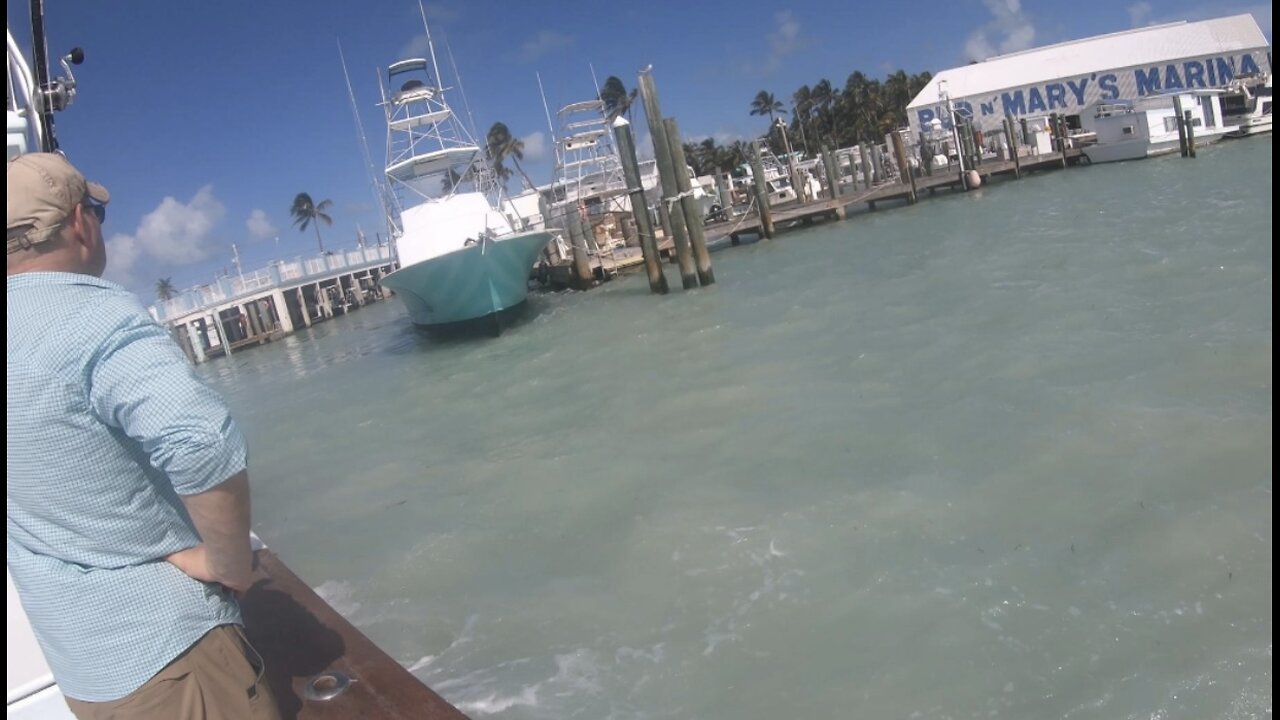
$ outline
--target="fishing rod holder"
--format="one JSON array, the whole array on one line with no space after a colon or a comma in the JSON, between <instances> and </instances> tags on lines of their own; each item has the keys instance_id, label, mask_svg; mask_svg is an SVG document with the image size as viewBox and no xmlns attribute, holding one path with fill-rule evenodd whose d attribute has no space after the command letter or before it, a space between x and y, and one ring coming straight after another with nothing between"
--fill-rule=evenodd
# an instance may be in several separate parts
<instances>
[{"instance_id":1,"label":"fishing rod holder","mask_svg":"<svg viewBox=\"0 0 1280 720\"><path fill-rule=\"evenodd\" d=\"M71 66L82 64L85 58L85 54L82 48L76 47L58 59L65 73L65 77L60 77L53 79L33 94L33 101L37 111L41 113L61 111L68 107L73 102L76 91L76 82Z\"/></svg>"}]
</instances>

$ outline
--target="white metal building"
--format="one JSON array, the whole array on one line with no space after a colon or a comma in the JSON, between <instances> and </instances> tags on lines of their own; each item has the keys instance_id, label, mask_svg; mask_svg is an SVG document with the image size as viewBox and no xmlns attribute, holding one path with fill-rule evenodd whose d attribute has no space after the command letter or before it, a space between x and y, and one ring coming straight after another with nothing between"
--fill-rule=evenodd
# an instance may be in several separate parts
<instances>
[{"instance_id":1,"label":"white metal building","mask_svg":"<svg viewBox=\"0 0 1280 720\"><path fill-rule=\"evenodd\" d=\"M974 125L983 130L997 130L1006 114L1016 119L1058 113L1068 116L1069 123L1078 127L1078 116L1086 106L1102 101L1128 100L1174 90L1219 87L1238 75L1257 72L1271 73L1271 48L1253 16L1247 14L1196 22L1179 22L1124 31L1007 54L938 73L908 105L907 116L914 134L936 117L948 128L952 125L945 104L949 95L958 115L973 117Z\"/></svg>"}]
</instances>

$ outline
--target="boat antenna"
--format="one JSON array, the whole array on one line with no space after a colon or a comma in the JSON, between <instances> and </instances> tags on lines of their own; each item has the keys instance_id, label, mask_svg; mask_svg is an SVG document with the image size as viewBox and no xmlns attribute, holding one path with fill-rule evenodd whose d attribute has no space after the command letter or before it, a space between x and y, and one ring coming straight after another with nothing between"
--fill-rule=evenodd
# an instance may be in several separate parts
<instances>
[{"instance_id":1,"label":"boat antenna","mask_svg":"<svg viewBox=\"0 0 1280 720\"><path fill-rule=\"evenodd\" d=\"M418 3L426 35L435 79L439 85L441 90L443 90L443 80L440 74L438 64L436 58L434 46L426 16L424 6L421 0Z\"/></svg>"},{"instance_id":2,"label":"boat antenna","mask_svg":"<svg viewBox=\"0 0 1280 720\"><path fill-rule=\"evenodd\" d=\"M467 115L468 121L474 142L479 142L479 136L469 104L459 69L453 56L450 42L446 33L443 37L450 64L454 72L462 99L464 109Z\"/></svg>"},{"instance_id":3,"label":"boat antenna","mask_svg":"<svg viewBox=\"0 0 1280 720\"><path fill-rule=\"evenodd\" d=\"M593 64L589 62L589 69L592 77L593 87L594 92L597 98L599 98L601 88L596 75Z\"/></svg>"},{"instance_id":4,"label":"boat antenna","mask_svg":"<svg viewBox=\"0 0 1280 720\"><path fill-rule=\"evenodd\" d=\"M552 144L555 148L557 165L560 161L560 150L555 129L552 122L540 74L540 72L534 71L536 76L549 130Z\"/></svg>"},{"instance_id":5,"label":"boat antenna","mask_svg":"<svg viewBox=\"0 0 1280 720\"><path fill-rule=\"evenodd\" d=\"M375 202L383 209L384 221L387 221L390 215L381 186L377 179L367 141L366 135L356 101L340 39L338 39L337 43L344 76L346 82L361 149L367 172L373 190L375 194Z\"/></svg>"}]
</instances>

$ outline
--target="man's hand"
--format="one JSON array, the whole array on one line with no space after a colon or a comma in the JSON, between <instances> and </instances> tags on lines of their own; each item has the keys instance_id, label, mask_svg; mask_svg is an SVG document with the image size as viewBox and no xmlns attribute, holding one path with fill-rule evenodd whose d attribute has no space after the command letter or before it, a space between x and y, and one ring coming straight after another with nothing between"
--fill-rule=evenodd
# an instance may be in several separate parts
<instances>
[{"instance_id":1,"label":"man's hand","mask_svg":"<svg viewBox=\"0 0 1280 720\"><path fill-rule=\"evenodd\" d=\"M238 582L234 579L218 577L209 567L206 547L203 543L196 546L168 555L165 559L185 574L192 578L203 582L220 584L237 593L242 593L248 590L250 582Z\"/></svg>"}]
</instances>

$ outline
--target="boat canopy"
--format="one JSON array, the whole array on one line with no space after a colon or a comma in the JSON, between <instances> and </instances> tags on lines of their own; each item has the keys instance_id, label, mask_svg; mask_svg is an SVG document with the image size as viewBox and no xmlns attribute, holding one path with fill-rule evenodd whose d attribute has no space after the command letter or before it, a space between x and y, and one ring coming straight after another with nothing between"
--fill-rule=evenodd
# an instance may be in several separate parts
<instances>
[{"instance_id":1,"label":"boat canopy","mask_svg":"<svg viewBox=\"0 0 1280 720\"><path fill-rule=\"evenodd\" d=\"M396 75L408 72L418 71L427 72L429 66L427 60L423 58L411 58L396 62L389 66L387 71L388 79Z\"/></svg>"},{"instance_id":2,"label":"boat canopy","mask_svg":"<svg viewBox=\"0 0 1280 720\"><path fill-rule=\"evenodd\" d=\"M475 144L443 149L406 158L388 165L385 172L389 178L403 182L426 176L443 173L456 166L471 163L479 149Z\"/></svg>"},{"instance_id":3,"label":"boat canopy","mask_svg":"<svg viewBox=\"0 0 1280 720\"><path fill-rule=\"evenodd\" d=\"M581 112L591 110L601 110L604 106L603 102L599 100L589 100L570 104L563 107L558 114L564 114L576 112Z\"/></svg>"},{"instance_id":4,"label":"boat canopy","mask_svg":"<svg viewBox=\"0 0 1280 720\"><path fill-rule=\"evenodd\" d=\"M389 121L390 128L394 130L404 131L414 128L431 125L441 122L450 117L452 113L451 109L446 108L429 112L396 119Z\"/></svg>"},{"instance_id":5,"label":"boat canopy","mask_svg":"<svg viewBox=\"0 0 1280 720\"><path fill-rule=\"evenodd\" d=\"M601 137L605 134L605 130L601 129L599 130L589 131L575 134L564 139L561 143L563 148L567 150L572 150L595 146Z\"/></svg>"}]
</instances>

